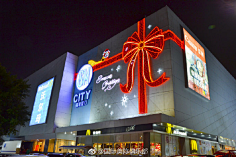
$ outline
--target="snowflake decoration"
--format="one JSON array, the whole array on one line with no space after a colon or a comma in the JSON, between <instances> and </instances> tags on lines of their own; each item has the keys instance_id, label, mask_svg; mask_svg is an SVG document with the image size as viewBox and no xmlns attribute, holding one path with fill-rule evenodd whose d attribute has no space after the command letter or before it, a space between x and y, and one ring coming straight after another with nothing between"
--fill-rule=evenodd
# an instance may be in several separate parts
<instances>
[{"instance_id":1,"label":"snowflake decoration","mask_svg":"<svg viewBox=\"0 0 236 157\"><path fill-rule=\"evenodd\" d=\"M160 74L160 72L163 70L159 69L158 70L157 72Z\"/></svg>"},{"instance_id":2,"label":"snowflake decoration","mask_svg":"<svg viewBox=\"0 0 236 157\"><path fill-rule=\"evenodd\" d=\"M121 102L122 100L122 106L123 106L127 107L126 102L127 104L128 98L125 94L124 97L123 95Z\"/></svg>"},{"instance_id":3,"label":"snowflake decoration","mask_svg":"<svg viewBox=\"0 0 236 157\"><path fill-rule=\"evenodd\" d=\"M119 64L116 69L116 70L118 73L121 68L121 66Z\"/></svg>"},{"instance_id":4,"label":"snowflake decoration","mask_svg":"<svg viewBox=\"0 0 236 157\"><path fill-rule=\"evenodd\" d=\"M112 110L110 113L111 117L114 113Z\"/></svg>"},{"instance_id":5,"label":"snowflake decoration","mask_svg":"<svg viewBox=\"0 0 236 157\"><path fill-rule=\"evenodd\" d=\"M152 25L148 25L148 29L151 29L152 27Z\"/></svg>"}]
</instances>

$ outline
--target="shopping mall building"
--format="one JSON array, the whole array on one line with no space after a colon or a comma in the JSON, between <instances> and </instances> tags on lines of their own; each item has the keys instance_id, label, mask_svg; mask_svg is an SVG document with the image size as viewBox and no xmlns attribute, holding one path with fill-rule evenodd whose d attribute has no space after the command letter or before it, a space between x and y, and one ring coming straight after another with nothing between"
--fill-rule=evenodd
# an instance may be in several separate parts
<instances>
[{"instance_id":1,"label":"shopping mall building","mask_svg":"<svg viewBox=\"0 0 236 157\"><path fill-rule=\"evenodd\" d=\"M34 142L33 150L43 152L57 152L61 153L74 151L59 146L87 146L95 148L89 152L108 156L145 154L145 156L168 156L180 154L184 155L193 153L204 154L210 154L220 149L235 149L236 131L236 81L196 36L167 6L160 10L134 24L123 31L82 55L77 56L68 52L61 56L26 78L31 86L30 95L25 101L31 113L31 118L25 127L20 127L19 134L25 140ZM84 148L78 151L83 152Z\"/></svg>"}]
</instances>

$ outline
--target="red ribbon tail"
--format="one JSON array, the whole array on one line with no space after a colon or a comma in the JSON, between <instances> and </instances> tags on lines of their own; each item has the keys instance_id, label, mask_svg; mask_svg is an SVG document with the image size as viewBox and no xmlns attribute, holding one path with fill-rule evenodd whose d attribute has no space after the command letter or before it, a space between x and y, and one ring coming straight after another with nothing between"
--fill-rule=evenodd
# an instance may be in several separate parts
<instances>
[{"instance_id":1,"label":"red ribbon tail","mask_svg":"<svg viewBox=\"0 0 236 157\"><path fill-rule=\"evenodd\" d=\"M120 88L122 92L127 93L128 93L132 90L134 82L134 72L135 66L137 55L139 53L135 53L130 61L128 65L127 72L127 83L124 85L120 84Z\"/></svg>"},{"instance_id":2,"label":"red ribbon tail","mask_svg":"<svg viewBox=\"0 0 236 157\"><path fill-rule=\"evenodd\" d=\"M125 93L129 93L131 91L127 88L127 84L124 85L120 84L120 87L121 91Z\"/></svg>"},{"instance_id":3,"label":"red ribbon tail","mask_svg":"<svg viewBox=\"0 0 236 157\"><path fill-rule=\"evenodd\" d=\"M149 86L156 87L161 85L168 81L170 78L169 77L165 77L166 73L164 72L157 80L150 82L146 82Z\"/></svg>"},{"instance_id":4,"label":"red ribbon tail","mask_svg":"<svg viewBox=\"0 0 236 157\"><path fill-rule=\"evenodd\" d=\"M170 79L164 76L167 74L164 72L158 79L154 80L153 79L151 75L151 71L150 58L146 50L143 54L143 76L146 82L146 84L152 87L156 87L161 85Z\"/></svg>"}]
</instances>

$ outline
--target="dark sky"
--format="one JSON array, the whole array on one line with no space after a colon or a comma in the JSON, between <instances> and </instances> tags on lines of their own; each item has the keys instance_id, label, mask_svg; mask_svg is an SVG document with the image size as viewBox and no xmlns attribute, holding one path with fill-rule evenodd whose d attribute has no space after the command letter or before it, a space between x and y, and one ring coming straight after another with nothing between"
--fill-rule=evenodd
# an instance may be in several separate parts
<instances>
[{"instance_id":1,"label":"dark sky","mask_svg":"<svg viewBox=\"0 0 236 157\"><path fill-rule=\"evenodd\" d=\"M0 63L8 69L12 74L16 75L20 78L25 78L45 65L49 63L61 55L68 51L78 55L82 54L96 46L147 16L167 5L171 8L213 54L236 79L236 0L174 0L170 1L166 0L152 0L148 1L128 0L106 0L102 1L94 0L93 1L83 0L77 1L73 0L61 1L57 0L37 1L26 1L18 0L12 1L4 0L0 2Z\"/></svg>"}]
</instances>

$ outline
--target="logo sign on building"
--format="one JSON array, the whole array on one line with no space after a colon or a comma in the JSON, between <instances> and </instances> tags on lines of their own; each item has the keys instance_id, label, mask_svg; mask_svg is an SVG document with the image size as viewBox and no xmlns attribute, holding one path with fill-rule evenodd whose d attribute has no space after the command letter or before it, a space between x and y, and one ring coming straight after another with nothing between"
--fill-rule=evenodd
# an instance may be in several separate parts
<instances>
[{"instance_id":1,"label":"logo sign on building","mask_svg":"<svg viewBox=\"0 0 236 157\"><path fill-rule=\"evenodd\" d=\"M90 136L91 135L91 131L88 129L86 132L86 136Z\"/></svg>"},{"instance_id":2,"label":"logo sign on building","mask_svg":"<svg viewBox=\"0 0 236 157\"><path fill-rule=\"evenodd\" d=\"M33 125L42 124L46 122L46 120L49 104L52 90L53 86L54 78L51 78L51 79L43 83L38 86L37 91L35 98L35 100L32 112L30 123L29 125L31 126Z\"/></svg>"},{"instance_id":3,"label":"logo sign on building","mask_svg":"<svg viewBox=\"0 0 236 157\"><path fill-rule=\"evenodd\" d=\"M187 132L185 131L186 132L182 132L178 130L174 130L173 133L174 134L183 136L187 136Z\"/></svg>"},{"instance_id":4,"label":"logo sign on building","mask_svg":"<svg viewBox=\"0 0 236 157\"><path fill-rule=\"evenodd\" d=\"M89 85L92 79L93 74L93 70L91 65L89 64L84 64L80 69L77 75L76 82L76 86L79 91L82 91L80 92L75 94L73 100L77 109L77 107L86 106L88 104L88 100L90 96L91 92L91 89L87 90L85 90Z\"/></svg>"},{"instance_id":5,"label":"logo sign on building","mask_svg":"<svg viewBox=\"0 0 236 157\"><path fill-rule=\"evenodd\" d=\"M76 80L76 86L78 90L83 90L87 88L90 83L92 78L93 72L92 66L90 64L86 64L79 70Z\"/></svg>"},{"instance_id":6,"label":"logo sign on building","mask_svg":"<svg viewBox=\"0 0 236 157\"><path fill-rule=\"evenodd\" d=\"M120 78L116 79L113 79L113 75L111 74L107 76L100 75L97 79L96 82L98 85L100 82L104 82L102 83L102 87L101 89L105 92L108 90L112 90L115 86L115 85L120 83Z\"/></svg>"},{"instance_id":7,"label":"logo sign on building","mask_svg":"<svg viewBox=\"0 0 236 157\"><path fill-rule=\"evenodd\" d=\"M126 132L128 132L134 130L135 130L135 125L131 126L126 128Z\"/></svg>"},{"instance_id":8,"label":"logo sign on building","mask_svg":"<svg viewBox=\"0 0 236 157\"><path fill-rule=\"evenodd\" d=\"M205 51L203 47L184 29L183 28L184 33L185 47L186 60L187 68L187 75L188 87L206 98L210 100L209 86L207 72L205 55Z\"/></svg>"}]
</instances>

